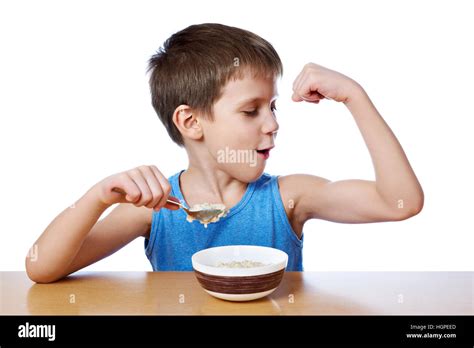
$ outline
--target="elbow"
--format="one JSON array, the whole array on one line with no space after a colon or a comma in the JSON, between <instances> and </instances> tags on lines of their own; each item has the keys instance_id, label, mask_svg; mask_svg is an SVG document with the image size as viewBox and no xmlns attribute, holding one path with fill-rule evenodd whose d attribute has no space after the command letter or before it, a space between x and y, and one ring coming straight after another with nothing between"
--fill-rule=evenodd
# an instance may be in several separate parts
<instances>
[{"instance_id":1,"label":"elbow","mask_svg":"<svg viewBox=\"0 0 474 348\"><path fill-rule=\"evenodd\" d=\"M421 212L424 206L424 194L423 189L419 186L417 191L412 200L411 214L410 217L417 215Z\"/></svg>"},{"instance_id":2,"label":"elbow","mask_svg":"<svg viewBox=\"0 0 474 348\"><path fill-rule=\"evenodd\" d=\"M419 191L414 199L412 199L413 204L412 202L410 209L410 216L408 217L412 217L419 214L422 210L424 206L424 194L420 187L420 191Z\"/></svg>"},{"instance_id":3,"label":"elbow","mask_svg":"<svg viewBox=\"0 0 474 348\"><path fill-rule=\"evenodd\" d=\"M43 274L36 269L38 267L33 266L31 261L28 260L28 257L25 262L26 270L27 275L30 280L36 283L46 283L50 282Z\"/></svg>"},{"instance_id":4,"label":"elbow","mask_svg":"<svg viewBox=\"0 0 474 348\"><path fill-rule=\"evenodd\" d=\"M36 264L36 262L27 257L25 262L26 272L29 279L36 283L45 284L54 282L60 280L62 277L52 274L49 272L45 272L40 265Z\"/></svg>"},{"instance_id":5,"label":"elbow","mask_svg":"<svg viewBox=\"0 0 474 348\"><path fill-rule=\"evenodd\" d=\"M412 216L414 216L420 213L422 210L424 206L424 197L423 193L422 193L419 199L417 204L415 206L413 212L414 212Z\"/></svg>"},{"instance_id":6,"label":"elbow","mask_svg":"<svg viewBox=\"0 0 474 348\"><path fill-rule=\"evenodd\" d=\"M421 212L422 208L422 206L418 207L419 206L408 209L402 213L398 212L396 213L392 219L392 221L401 221L406 220L413 217L417 215Z\"/></svg>"},{"instance_id":7,"label":"elbow","mask_svg":"<svg viewBox=\"0 0 474 348\"><path fill-rule=\"evenodd\" d=\"M399 203L398 208L394 213L393 221L400 221L408 219L417 215L423 210L424 204L424 195L422 191L414 197L409 200L409 204L404 205Z\"/></svg>"},{"instance_id":8,"label":"elbow","mask_svg":"<svg viewBox=\"0 0 474 348\"><path fill-rule=\"evenodd\" d=\"M35 272L27 269L27 274L30 280L31 280L36 283L41 284L46 284L55 282L63 278L60 277L54 276L52 276L47 274L43 274L39 272Z\"/></svg>"}]
</instances>

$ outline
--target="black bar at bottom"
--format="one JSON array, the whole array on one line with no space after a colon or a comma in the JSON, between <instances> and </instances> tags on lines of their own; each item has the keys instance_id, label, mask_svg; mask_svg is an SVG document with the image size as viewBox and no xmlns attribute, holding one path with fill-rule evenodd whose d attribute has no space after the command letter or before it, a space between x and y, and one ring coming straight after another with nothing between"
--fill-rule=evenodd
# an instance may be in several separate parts
<instances>
[{"instance_id":1,"label":"black bar at bottom","mask_svg":"<svg viewBox=\"0 0 474 348\"><path fill-rule=\"evenodd\" d=\"M299 344L324 344L335 345L373 344L421 346L474 347L474 323L473 316L0 316L0 348L29 345L40 346L53 346L59 344L85 344L142 346L146 344L221 344L253 344L257 345L274 344L282 344L292 346Z\"/></svg>"}]
</instances>

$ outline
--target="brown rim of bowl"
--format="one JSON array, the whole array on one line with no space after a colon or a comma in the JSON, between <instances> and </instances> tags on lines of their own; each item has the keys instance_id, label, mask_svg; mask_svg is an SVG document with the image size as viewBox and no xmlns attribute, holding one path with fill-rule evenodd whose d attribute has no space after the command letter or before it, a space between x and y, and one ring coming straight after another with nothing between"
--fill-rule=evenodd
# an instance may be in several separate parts
<instances>
[{"instance_id":1,"label":"brown rim of bowl","mask_svg":"<svg viewBox=\"0 0 474 348\"><path fill-rule=\"evenodd\" d=\"M262 292L276 288L280 283L286 269L282 269L278 271L266 274L251 276L220 276L205 274L194 269L198 281L204 289L214 292L229 294L248 294Z\"/></svg>"}]
</instances>

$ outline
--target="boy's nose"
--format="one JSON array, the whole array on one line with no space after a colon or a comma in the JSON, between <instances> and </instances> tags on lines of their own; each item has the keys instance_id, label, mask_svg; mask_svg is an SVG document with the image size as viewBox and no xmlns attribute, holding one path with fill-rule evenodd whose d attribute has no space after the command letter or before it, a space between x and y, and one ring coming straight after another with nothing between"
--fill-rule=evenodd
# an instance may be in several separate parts
<instances>
[{"instance_id":1,"label":"boy's nose","mask_svg":"<svg viewBox=\"0 0 474 348\"><path fill-rule=\"evenodd\" d=\"M273 113L270 113L265 119L265 121L262 127L262 132L265 134L273 134L277 132L279 128L279 125Z\"/></svg>"}]
</instances>

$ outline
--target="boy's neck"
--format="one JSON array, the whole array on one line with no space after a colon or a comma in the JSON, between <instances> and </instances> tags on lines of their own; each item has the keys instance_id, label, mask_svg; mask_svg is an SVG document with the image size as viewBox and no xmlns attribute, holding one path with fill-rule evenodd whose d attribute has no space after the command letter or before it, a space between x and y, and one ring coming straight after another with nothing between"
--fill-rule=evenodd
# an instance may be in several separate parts
<instances>
[{"instance_id":1,"label":"boy's neck","mask_svg":"<svg viewBox=\"0 0 474 348\"><path fill-rule=\"evenodd\" d=\"M197 166L190 163L188 169L181 174L180 179L180 185L183 196L187 204L191 206L200 203L220 203L225 205L230 208L236 205L241 199L245 193L248 184L240 181L232 177L223 171L211 166Z\"/></svg>"}]
</instances>

